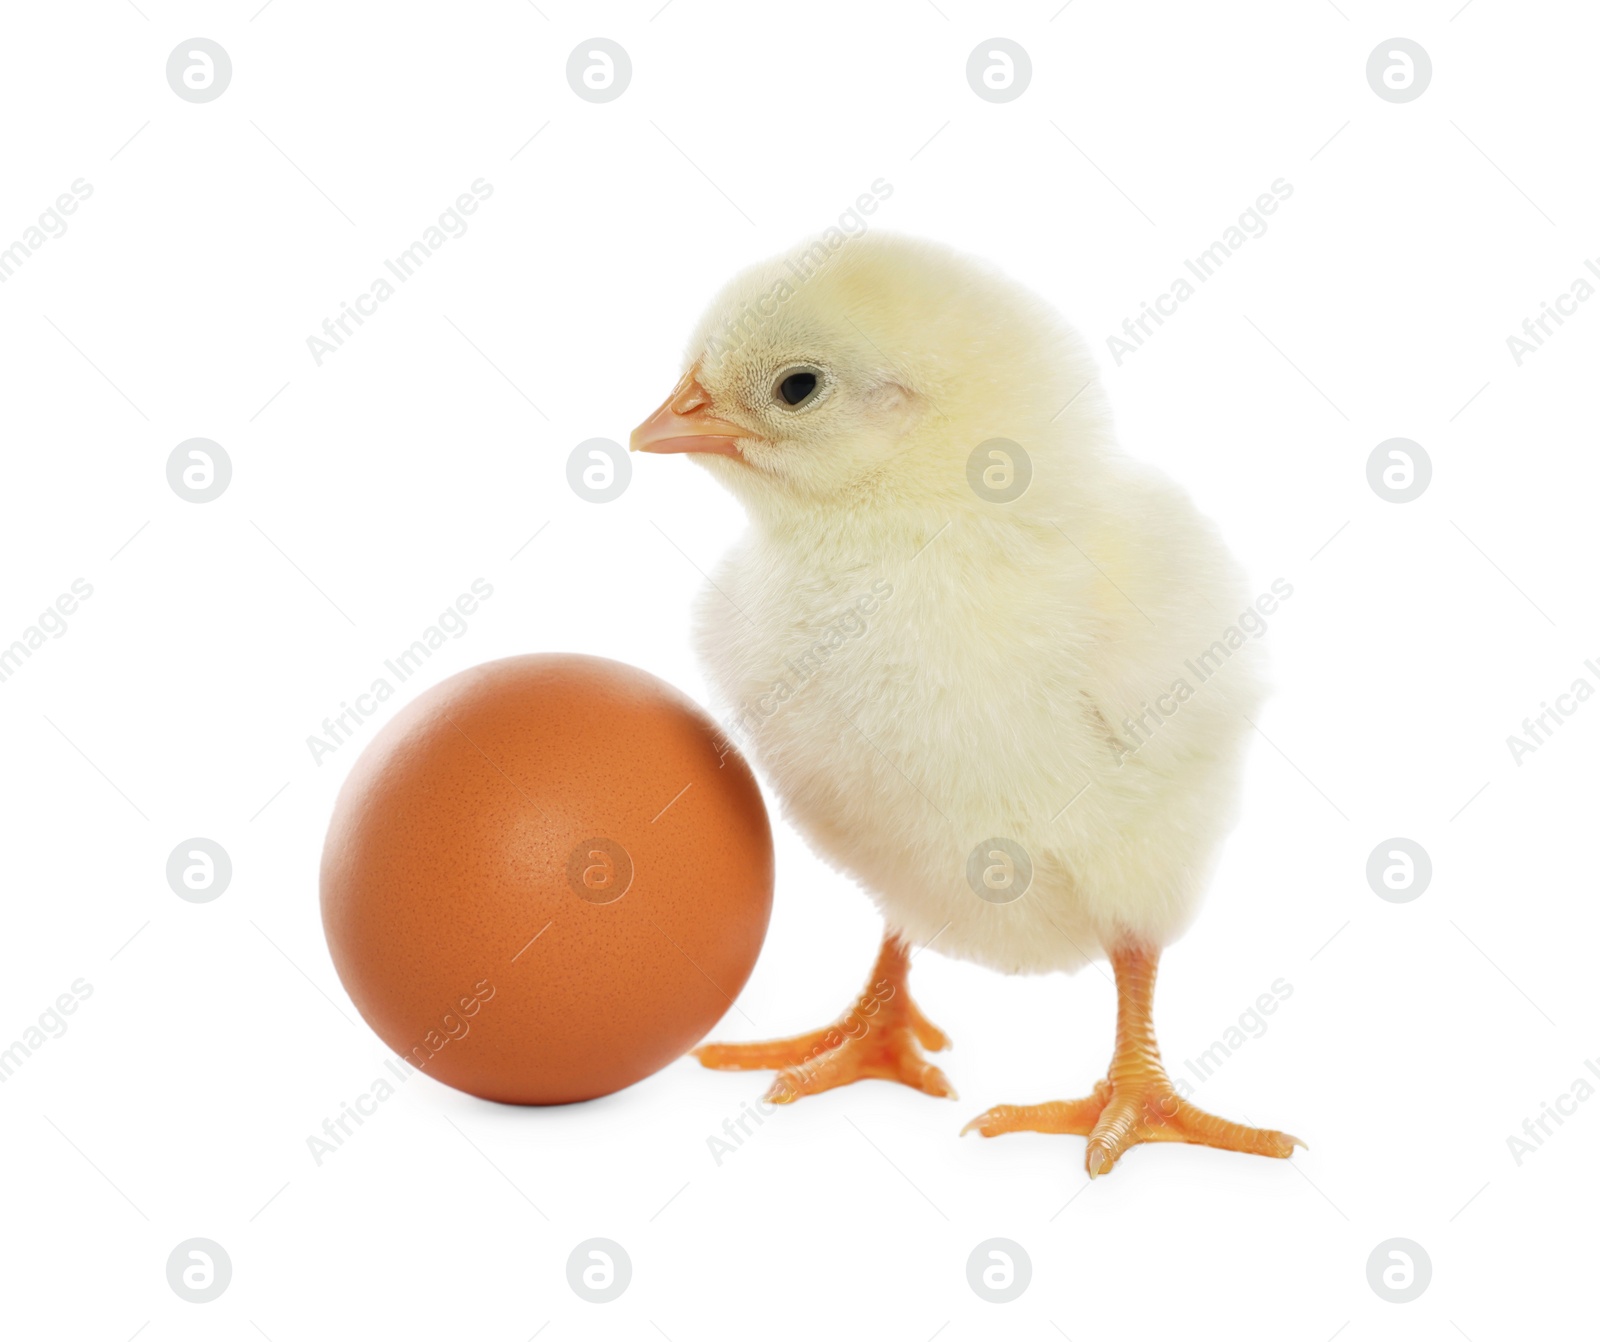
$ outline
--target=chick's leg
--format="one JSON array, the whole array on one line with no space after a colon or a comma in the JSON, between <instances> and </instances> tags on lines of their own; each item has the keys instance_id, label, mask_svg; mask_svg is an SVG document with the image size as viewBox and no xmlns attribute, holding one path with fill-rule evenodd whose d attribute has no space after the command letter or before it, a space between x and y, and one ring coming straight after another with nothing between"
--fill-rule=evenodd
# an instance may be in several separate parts
<instances>
[{"instance_id":1,"label":"chick's leg","mask_svg":"<svg viewBox=\"0 0 1600 1342\"><path fill-rule=\"evenodd\" d=\"M703 1045L692 1052L707 1068L726 1070L777 1070L765 1098L770 1103L785 1103L862 1079L897 1081L934 1096L954 1098L955 1094L944 1074L923 1057L919 1048L937 1052L949 1046L949 1039L923 1015L906 990L909 957L905 944L891 933L887 933L869 982L859 999L834 1025L785 1039L756 1043Z\"/></svg>"},{"instance_id":2,"label":"chick's leg","mask_svg":"<svg viewBox=\"0 0 1600 1342\"><path fill-rule=\"evenodd\" d=\"M1109 1172L1130 1146L1149 1141L1181 1141L1285 1159L1301 1141L1278 1131L1243 1126L1211 1115L1180 1098L1162 1066L1154 1032L1152 1010L1158 951L1128 944L1111 953L1119 997L1115 1049L1106 1080L1097 1083L1094 1094L1086 1099L1027 1106L1000 1105L975 1118L962 1132L976 1130L986 1137L1021 1131L1080 1134L1087 1137L1086 1167L1090 1178Z\"/></svg>"}]
</instances>

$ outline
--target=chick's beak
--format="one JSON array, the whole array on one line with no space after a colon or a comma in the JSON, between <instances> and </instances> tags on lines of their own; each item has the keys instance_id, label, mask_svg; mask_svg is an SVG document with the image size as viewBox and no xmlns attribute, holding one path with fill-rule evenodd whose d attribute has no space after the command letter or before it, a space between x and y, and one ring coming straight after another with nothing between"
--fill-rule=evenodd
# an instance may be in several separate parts
<instances>
[{"instance_id":1,"label":"chick's beak","mask_svg":"<svg viewBox=\"0 0 1600 1342\"><path fill-rule=\"evenodd\" d=\"M709 413L711 398L697 380L697 369L691 369L683 377L667 400L631 433L631 450L661 453L713 453L739 458L738 439L750 436L748 431L737 425L716 418Z\"/></svg>"}]
</instances>

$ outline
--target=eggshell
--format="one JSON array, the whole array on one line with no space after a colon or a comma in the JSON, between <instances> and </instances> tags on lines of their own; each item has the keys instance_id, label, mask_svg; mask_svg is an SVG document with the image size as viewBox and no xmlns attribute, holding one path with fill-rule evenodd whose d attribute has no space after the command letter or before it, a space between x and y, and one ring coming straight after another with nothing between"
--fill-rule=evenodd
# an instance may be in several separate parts
<instances>
[{"instance_id":1,"label":"eggshell","mask_svg":"<svg viewBox=\"0 0 1600 1342\"><path fill-rule=\"evenodd\" d=\"M321 860L321 904L326 937L339 976L361 1015L390 1048L439 1080L486 1099L525 1104L565 1103L605 1095L652 1074L698 1042L732 1004L755 964L770 917L774 872L769 820L751 770L706 714L678 690L637 668L593 656L543 654L497 660L465 671L426 691L385 725L356 762L338 797Z\"/></svg>"}]
</instances>

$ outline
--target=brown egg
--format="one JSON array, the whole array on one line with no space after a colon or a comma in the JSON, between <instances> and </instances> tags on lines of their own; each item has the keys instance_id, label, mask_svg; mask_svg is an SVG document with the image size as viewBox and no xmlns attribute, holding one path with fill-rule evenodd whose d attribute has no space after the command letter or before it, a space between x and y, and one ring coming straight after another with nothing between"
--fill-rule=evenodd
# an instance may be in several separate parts
<instances>
[{"instance_id":1,"label":"brown egg","mask_svg":"<svg viewBox=\"0 0 1600 1342\"><path fill-rule=\"evenodd\" d=\"M364 1018L389 1047L438 1080L487 1099L524 1104L564 1103L607 1094L656 1072L699 1041L732 1004L755 964L769 920L775 871L768 818L752 771L701 709L672 686L632 666L586 655L544 654L501 659L460 673L422 694L384 727L357 760L338 797L322 857L321 902L326 937L341 981Z\"/></svg>"}]
</instances>

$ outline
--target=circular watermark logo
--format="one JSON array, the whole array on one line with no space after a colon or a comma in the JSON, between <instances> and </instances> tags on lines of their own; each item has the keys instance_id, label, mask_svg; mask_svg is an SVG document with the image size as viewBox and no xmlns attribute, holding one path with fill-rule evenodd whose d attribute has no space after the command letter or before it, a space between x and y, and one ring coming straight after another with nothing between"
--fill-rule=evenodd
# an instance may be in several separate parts
<instances>
[{"instance_id":1,"label":"circular watermark logo","mask_svg":"<svg viewBox=\"0 0 1600 1342\"><path fill-rule=\"evenodd\" d=\"M1377 1245L1367 1260L1366 1269L1367 1278L1373 1290L1381 1299L1393 1303L1408 1303L1417 1299L1426 1291L1432 1276L1431 1258L1419 1243L1405 1238L1392 1238Z\"/></svg>"},{"instance_id":2,"label":"circular watermark logo","mask_svg":"<svg viewBox=\"0 0 1600 1342\"><path fill-rule=\"evenodd\" d=\"M1031 1281L1031 1260L1027 1252L1020 1244L1006 1238L992 1238L977 1245L967 1259L967 1278L972 1289L981 1299L993 1303L1006 1303L1016 1300L1024 1293Z\"/></svg>"},{"instance_id":3,"label":"circular watermark logo","mask_svg":"<svg viewBox=\"0 0 1600 1342\"><path fill-rule=\"evenodd\" d=\"M229 886L232 872L231 859L221 845L207 838L195 837L178 844L169 856L166 866L167 883L178 897L192 903L208 903L221 896Z\"/></svg>"},{"instance_id":4,"label":"circular watermark logo","mask_svg":"<svg viewBox=\"0 0 1600 1342\"><path fill-rule=\"evenodd\" d=\"M1432 470L1430 457L1420 444L1406 438L1391 438L1377 445L1368 457L1366 471L1368 483L1379 498L1392 503L1408 503L1421 496L1430 483Z\"/></svg>"},{"instance_id":5,"label":"circular watermark logo","mask_svg":"<svg viewBox=\"0 0 1600 1342\"><path fill-rule=\"evenodd\" d=\"M569 55L566 67L567 81L578 97L593 103L605 103L620 97L631 82L631 61L625 49L612 39L596 37L580 42Z\"/></svg>"},{"instance_id":6,"label":"circular watermark logo","mask_svg":"<svg viewBox=\"0 0 1600 1342\"><path fill-rule=\"evenodd\" d=\"M576 1295L592 1303L607 1303L620 1297L628 1287L632 1274L631 1259L619 1243L605 1238L592 1238L577 1245L568 1257L566 1270L568 1283Z\"/></svg>"},{"instance_id":7,"label":"circular watermark logo","mask_svg":"<svg viewBox=\"0 0 1600 1342\"><path fill-rule=\"evenodd\" d=\"M593 438L579 443L568 456L566 467L567 479L574 492L581 498L593 503L609 502L619 497L627 488L631 480L631 462L628 452L619 444L606 438Z\"/></svg>"},{"instance_id":8,"label":"circular watermark logo","mask_svg":"<svg viewBox=\"0 0 1600 1342\"><path fill-rule=\"evenodd\" d=\"M969 485L977 496L991 503L1009 503L1021 497L1031 482L1032 470L1030 457L1019 444L1007 438L993 438L983 442L969 455L966 472Z\"/></svg>"},{"instance_id":9,"label":"circular watermark logo","mask_svg":"<svg viewBox=\"0 0 1600 1342\"><path fill-rule=\"evenodd\" d=\"M634 868L630 854L621 844L609 838L600 837L583 840L571 851L567 866L569 884L575 894L592 904L608 904L621 898L631 886L634 875Z\"/></svg>"},{"instance_id":10,"label":"circular watermark logo","mask_svg":"<svg viewBox=\"0 0 1600 1342\"><path fill-rule=\"evenodd\" d=\"M1391 103L1407 103L1421 96L1431 81L1432 70L1431 59L1425 49L1415 41L1405 38L1392 38L1378 44L1369 55L1366 66L1367 81L1377 96Z\"/></svg>"},{"instance_id":11,"label":"circular watermark logo","mask_svg":"<svg viewBox=\"0 0 1600 1342\"><path fill-rule=\"evenodd\" d=\"M179 498L192 503L205 503L215 500L226 490L231 480L231 460L226 450L214 441L203 438L191 438L177 445L167 459L166 474L170 487Z\"/></svg>"},{"instance_id":12,"label":"circular watermark logo","mask_svg":"<svg viewBox=\"0 0 1600 1342\"><path fill-rule=\"evenodd\" d=\"M207 103L221 96L230 84L232 72L231 59L223 47L212 39L196 37L179 43L170 53L166 63L166 78L174 93L181 98L192 103Z\"/></svg>"},{"instance_id":13,"label":"circular watermark logo","mask_svg":"<svg viewBox=\"0 0 1600 1342\"><path fill-rule=\"evenodd\" d=\"M1368 858L1366 870L1369 885L1380 898L1392 903L1407 903L1421 896L1430 885L1432 872L1431 860L1424 847L1409 838L1395 837L1378 844Z\"/></svg>"},{"instance_id":14,"label":"circular watermark logo","mask_svg":"<svg viewBox=\"0 0 1600 1342\"><path fill-rule=\"evenodd\" d=\"M996 37L979 43L968 57L966 68L967 81L975 94L984 100L995 103L1011 102L1023 94L1031 81L1032 69L1030 56L1020 44L1010 39Z\"/></svg>"},{"instance_id":15,"label":"circular watermark logo","mask_svg":"<svg viewBox=\"0 0 1600 1342\"><path fill-rule=\"evenodd\" d=\"M220 1244L205 1238L191 1238L177 1245L171 1252L166 1264L166 1277L174 1293L184 1300L193 1303L207 1303L221 1296L230 1284L232 1271L230 1257Z\"/></svg>"},{"instance_id":16,"label":"circular watermark logo","mask_svg":"<svg viewBox=\"0 0 1600 1342\"><path fill-rule=\"evenodd\" d=\"M1022 845L1011 839L996 837L980 842L969 855L966 866L966 875L970 886L979 897L991 903L1004 904L1020 899L1031 885L1033 868L1030 855Z\"/></svg>"}]
</instances>

